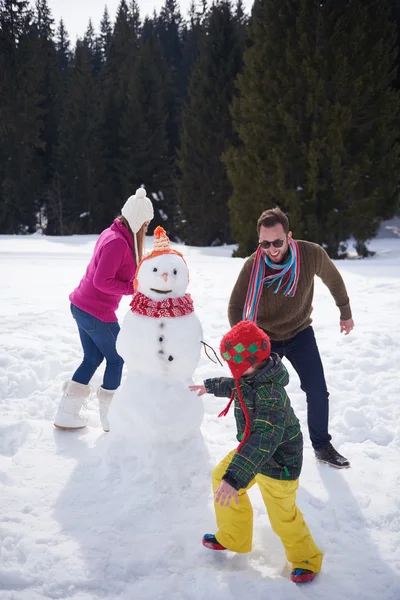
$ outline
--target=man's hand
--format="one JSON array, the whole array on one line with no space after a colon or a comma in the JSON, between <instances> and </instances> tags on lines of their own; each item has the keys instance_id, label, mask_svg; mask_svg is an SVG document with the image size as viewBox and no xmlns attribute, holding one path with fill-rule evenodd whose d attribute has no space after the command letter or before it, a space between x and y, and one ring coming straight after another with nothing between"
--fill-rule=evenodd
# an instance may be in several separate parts
<instances>
[{"instance_id":1,"label":"man's hand","mask_svg":"<svg viewBox=\"0 0 400 600\"><path fill-rule=\"evenodd\" d=\"M189 386L189 388L190 391L198 391L198 396L201 396L207 393L206 389L204 385L193 385Z\"/></svg>"},{"instance_id":2,"label":"man's hand","mask_svg":"<svg viewBox=\"0 0 400 600\"><path fill-rule=\"evenodd\" d=\"M232 487L229 483L223 480L215 492L215 502L222 507L229 507L233 496L234 497L237 505L239 504L238 493L236 489Z\"/></svg>"},{"instance_id":3,"label":"man's hand","mask_svg":"<svg viewBox=\"0 0 400 600\"><path fill-rule=\"evenodd\" d=\"M353 319L348 319L350 320L340 320L340 333L345 333L345 335L347 335L352 331L354 327L354 323Z\"/></svg>"}]
</instances>

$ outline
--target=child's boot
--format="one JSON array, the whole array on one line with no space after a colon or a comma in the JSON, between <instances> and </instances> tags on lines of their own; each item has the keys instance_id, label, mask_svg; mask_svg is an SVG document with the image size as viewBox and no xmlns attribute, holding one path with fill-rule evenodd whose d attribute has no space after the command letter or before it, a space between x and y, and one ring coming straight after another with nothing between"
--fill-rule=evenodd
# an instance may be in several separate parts
<instances>
[{"instance_id":1,"label":"child's boot","mask_svg":"<svg viewBox=\"0 0 400 600\"><path fill-rule=\"evenodd\" d=\"M310 570L299 568L295 569L293 569L291 573L291 581L295 583L305 583L310 582L314 579L316 574Z\"/></svg>"},{"instance_id":2,"label":"child's boot","mask_svg":"<svg viewBox=\"0 0 400 600\"><path fill-rule=\"evenodd\" d=\"M226 548L220 544L219 543L216 538L213 534L204 534L202 541L203 545L208 548L214 550L226 550Z\"/></svg>"}]
</instances>

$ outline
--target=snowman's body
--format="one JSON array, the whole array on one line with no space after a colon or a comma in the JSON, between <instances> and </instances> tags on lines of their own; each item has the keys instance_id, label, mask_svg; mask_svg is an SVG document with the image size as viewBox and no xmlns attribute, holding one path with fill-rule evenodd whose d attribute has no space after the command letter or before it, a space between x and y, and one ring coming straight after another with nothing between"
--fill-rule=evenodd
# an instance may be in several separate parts
<instances>
[{"instance_id":1,"label":"snowman's body","mask_svg":"<svg viewBox=\"0 0 400 600\"><path fill-rule=\"evenodd\" d=\"M146 304L145 314L132 310L128 312L123 321L117 342L117 351L124 358L128 371L126 382L116 395L110 411L111 435L114 427L136 439L138 446L148 443L159 444L184 441L200 434L200 428L203 418L203 406L201 400L188 389L200 358L202 334L201 324L193 311L180 315L179 302L189 298L185 293L188 283L188 269L182 257L176 254L163 254L146 259L140 266L136 296L140 296ZM178 304L174 317L165 309L156 310L161 304L167 305L169 300Z\"/></svg>"},{"instance_id":2,"label":"snowman's body","mask_svg":"<svg viewBox=\"0 0 400 600\"><path fill-rule=\"evenodd\" d=\"M132 298L131 309L124 318L117 341L117 350L126 362L127 376L124 384L116 394L110 409L110 431L107 435L105 447L105 461L116 483L113 498L113 506L120 506L115 518L115 530L119 528L119 514L127 514L133 525L134 536L128 541L141 549L147 563L153 564L156 571L170 573L174 564L181 565L182 555L190 555L194 561L202 554L201 535L208 529L212 516L209 510L211 471L207 450L200 429L203 417L203 400L188 389L200 358L202 329L186 290L188 283L188 268L179 254L153 252L148 259L143 260L137 273L137 289Z\"/></svg>"},{"instance_id":3,"label":"snowman's body","mask_svg":"<svg viewBox=\"0 0 400 600\"><path fill-rule=\"evenodd\" d=\"M180 317L154 318L129 311L124 318L119 336L117 340L117 351L124 358L129 374L138 373L149 373L154 376L174 381L190 380L199 362L202 336L202 329L199 321L194 312Z\"/></svg>"},{"instance_id":4,"label":"snowman's body","mask_svg":"<svg viewBox=\"0 0 400 600\"><path fill-rule=\"evenodd\" d=\"M192 376L199 361L202 335L201 325L194 313L180 317L164 318L158 319L129 312L124 318L118 340L117 351L125 360L128 370L128 375L124 385L112 405L111 418L123 422L143 443L147 442L158 443L188 439L198 432L203 419L203 403L187 388L192 382Z\"/></svg>"}]
</instances>

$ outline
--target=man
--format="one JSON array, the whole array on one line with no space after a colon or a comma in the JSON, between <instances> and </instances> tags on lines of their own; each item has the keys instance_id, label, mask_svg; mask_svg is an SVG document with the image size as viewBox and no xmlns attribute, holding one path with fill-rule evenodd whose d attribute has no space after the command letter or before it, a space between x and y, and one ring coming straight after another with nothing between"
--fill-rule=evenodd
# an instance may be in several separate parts
<instances>
[{"instance_id":1,"label":"man","mask_svg":"<svg viewBox=\"0 0 400 600\"><path fill-rule=\"evenodd\" d=\"M331 438L328 432L329 406L329 397L322 364L311 323L312 304L314 291L314 276L318 275L330 291L340 311L340 331L349 334L354 327L349 300L343 280L339 272L323 248L312 242L293 240L288 218L278 207L262 213L257 223L257 230L259 238L259 249L245 262L234 287L229 301L228 316L231 327L243 320L252 320L269 335L273 352L289 360L299 376L302 390L306 393L308 406L308 425L310 437L317 459L337 468L346 468L350 466L349 461L338 453L330 442Z\"/></svg>"}]
</instances>

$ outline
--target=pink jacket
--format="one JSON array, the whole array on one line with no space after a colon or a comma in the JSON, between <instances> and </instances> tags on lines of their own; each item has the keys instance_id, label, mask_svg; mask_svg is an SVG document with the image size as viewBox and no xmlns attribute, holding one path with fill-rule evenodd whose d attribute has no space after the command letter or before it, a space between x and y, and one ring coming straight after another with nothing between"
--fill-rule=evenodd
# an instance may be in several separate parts
<instances>
[{"instance_id":1,"label":"pink jacket","mask_svg":"<svg viewBox=\"0 0 400 600\"><path fill-rule=\"evenodd\" d=\"M117 322L116 311L123 295L133 294L133 281L136 270L136 263L133 252L133 240L127 228L121 224L119 220L115 219L111 227L103 231L97 240L92 258L79 285L69 296L71 303L82 310L105 322Z\"/></svg>"}]
</instances>

